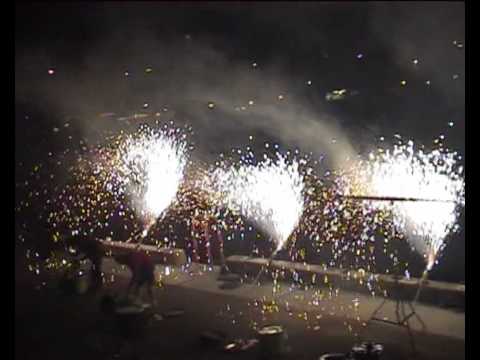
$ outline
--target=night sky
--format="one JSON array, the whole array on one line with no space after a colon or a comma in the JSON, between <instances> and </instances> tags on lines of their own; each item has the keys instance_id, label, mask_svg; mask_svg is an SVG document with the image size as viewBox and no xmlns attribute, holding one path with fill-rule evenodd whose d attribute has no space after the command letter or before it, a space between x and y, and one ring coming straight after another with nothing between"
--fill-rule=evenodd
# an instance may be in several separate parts
<instances>
[{"instance_id":1,"label":"night sky","mask_svg":"<svg viewBox=\"0 0 480 360\"><path fill-rule=\"evenodd\" d=\"M391 139L395 133L429 146L438 135L445 134L447 146L465 154L465 10L463 2L373 3L231 2L225 3L137 2L139 3L16 4L15 15L15 143L16 182L22 179L24 169L47 158L47 153L75 143L80 137L92 142L99 140L103 131L137 127L138 123L121 120L136 113L161 113L160 119L192 124L195 132L195 155L207 162L222 152L246 143L250 134L261 141L279 142L285 147L297 147L316 156L326 155L330 166L339 166L344 156L374 149L380 136ZM457 281L464 278L464 231L448 245L440 270L445 278ZM326 94L336 89L348 89L346 99L338 101L326 101ZM216 105L213 109L208 108L209 101Z\"/></svg>"}]
</instances>

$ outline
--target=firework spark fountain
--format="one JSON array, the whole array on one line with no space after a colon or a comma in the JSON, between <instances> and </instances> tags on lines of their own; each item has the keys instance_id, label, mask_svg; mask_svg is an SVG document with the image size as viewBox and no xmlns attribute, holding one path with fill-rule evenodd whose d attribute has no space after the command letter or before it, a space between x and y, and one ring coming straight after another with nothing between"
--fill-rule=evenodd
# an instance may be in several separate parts
<instances>
[{"instance_id":1,"label":"firework spark fountain","mask_svg":"<svg viewBox=\"0 0 480 360\"><path fill-rule=\"evenodd\" d=\"M109 166L112 170L106 184L107 189L120 196L125 195L130 198L137 213L144 221L144 230L141 236L145 237L150 227L165 211L174 201L178 190L182 182L187 162L187 157L185 137L178 138L173 135L179 134L178 129L163 129L159 131L155 131L149 128L142 128L140 132L132 136L127 136L120 144Z\"/></svg>"},{"instance_id":2,"label":"firework spark fountain","mask_svg":"<svg viewBox=\"0 0 480 360\"><path fill-rule=\"evenodd\" d=\"M305 186L303 177L299 170L299 163L295 160L288 162L284 156L277 154L277 159L273 160L266 155L263 162L256 165L245 163L225 169L219 167L213 171L212 181L215 192L221 194L221 200L225 206L253 221L271 237L276 243L276 253L280 250L298 225L305 206L303 193Z\"/></svg>"},{"instance_id":3,"label":"firework spark fountain","mask_svg":"<svg viewBox=\"0 0 480 360\"><path fill-rule=\"evenodd\" d=\"M407 144L395 145L392 151L386 151L380 150L375 153L370 153L368 160L360 160L352 172L342 178L346 195L363 195L379 197L397 197L409 199L429 199L424 201L369 201L365 205L371 209L391 211L396 228L406 233L409 241L416 250L425 257L428 271L432 268L448 234L458 230L457 218L459 206L464 206L465 201L463 171L463 167L458 165L458 155L454 152L447 151L441 147L429 152L416 149L411 140Z\"/></svg>"}]
</instances>

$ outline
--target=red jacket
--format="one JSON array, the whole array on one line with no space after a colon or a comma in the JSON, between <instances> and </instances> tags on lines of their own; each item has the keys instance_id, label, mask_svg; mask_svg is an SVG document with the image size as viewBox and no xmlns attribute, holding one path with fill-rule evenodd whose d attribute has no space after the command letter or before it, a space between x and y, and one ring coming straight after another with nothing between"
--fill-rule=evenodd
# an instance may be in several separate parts
<instances>
[{"instance_id":1,"label":"red jacket","mask_svg":"<svg viewBox=\"0 0 480 360\"><path fill-rule=\"evenodd\" d=\"M135 251L130 253L127 261L127 265L131 270L133 274L138 274L140 273L145 274L145 273L149 274L154 272L154 264L150 256L148 256L145 252L139 251Z\"/></svg>"}]
</instances>

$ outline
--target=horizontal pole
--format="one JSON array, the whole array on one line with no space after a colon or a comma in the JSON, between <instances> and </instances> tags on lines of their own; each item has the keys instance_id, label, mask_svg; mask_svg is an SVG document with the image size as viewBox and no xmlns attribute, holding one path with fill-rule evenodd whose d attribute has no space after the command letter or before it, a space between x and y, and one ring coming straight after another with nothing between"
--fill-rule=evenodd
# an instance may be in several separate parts
<instances>
[{"instance_id":1,"label":"horizontal pole","mask_svg":"<svg viewBox=\"0 0 480 360\"><path fill-rule=\"evenodd\" d=\"M392 202L396 201L413 202L434 202L449 203L453 203L456 201L452 200L433 199L413 198L407 197L375 196L371 196L351 195L339 195L343 198L358 200L373 201L385 201Z\"/></svg>"}]
</instances>

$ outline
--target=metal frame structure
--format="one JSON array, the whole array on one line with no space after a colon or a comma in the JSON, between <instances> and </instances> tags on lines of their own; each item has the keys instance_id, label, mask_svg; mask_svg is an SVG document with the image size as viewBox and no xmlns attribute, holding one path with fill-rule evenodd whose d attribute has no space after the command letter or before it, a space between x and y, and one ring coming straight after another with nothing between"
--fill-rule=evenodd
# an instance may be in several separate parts
<instances>
[{"instance_id":1,"label":"metal frame structure","mask_svg":"<svg viewBox=\"0 0 480 360\"><path fill-rule=\"evenodd\" d=\"M419 281L418 287L414 299L411 301L403 299L399 294L400 286L398 280L400 279L399 275L395 277L395 290L397 293L395 297L395 320L390 320L379 317L376 316L387 303L390 299L386 296L382 302L374 311L367 322L367 324L373 321L381 322L396 326L405 327L408 333L413 351L416 352L416 348L412 331L409 321L413 317L415 317L422 327L422 331L426 331L426 325L419 314L416 311L415 306L419 298L422 289L428 277L428 272L426 269ZM409 308L409 313L407 314L405 310L405 304L407 304Z\"/></svg>"},{"instance_id":2,"label":"metal frame structure","mask_svg":"<svg viewBox=\"0 0 480 360\"><path fill-rule=\"evenodd\" d=\"M424 332L426 329L426 325L420 316L416 311L415 306L419 298L422 289L428 277L428 269L426 269L419 281L418 287L414 299L411 301L405 301L399 294L399 290L400 288L398 280L401 278L398 274L395 278L395 286L394 288L397 293L395 297L395 313L396 317L395 321L382 318L376 316L379 312L386 304L390 298L385 297L381 304L376 308L367 322L376 321L386 323L397 326L405 327L407 329L411 343L413 351L416 352L416 350L413 333L412 333L409 322L412 317L415 317L421 325ZM396 201L419 202L450 202L448 203L455 202L452 200L428 199L417 198L395 197L358 196L352 195L342 195L343 198L364 201L387 201L392 203ZM410 312L407 314L405 310L405 304L408 305Z\"/></svg>"}]
</instances>

